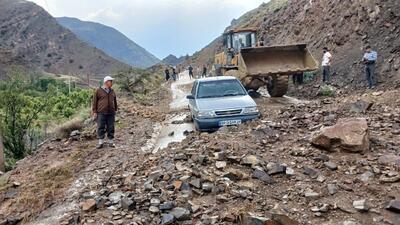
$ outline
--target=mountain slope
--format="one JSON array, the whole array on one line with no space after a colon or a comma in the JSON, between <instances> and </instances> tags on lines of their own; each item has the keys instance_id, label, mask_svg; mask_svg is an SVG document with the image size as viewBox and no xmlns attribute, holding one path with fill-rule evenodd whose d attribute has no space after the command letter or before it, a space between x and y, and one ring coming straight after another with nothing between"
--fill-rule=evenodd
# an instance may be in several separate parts
<instances>
[{"instance_id":1,"label":"mountain slope","mask_svg":"<svg viewBox=\"0 0 400 225\"><path fill-rule=\"evenodd\" d=\"M245 14L237 20L233 20L230 28L254 26L259 28L258 36L264 38L266 45L280 45L298 43L307 43L314 56L318 61L322 56L322 49L325 45L330 48L334 58L332 68L334 75L333 80L334 84L351 90L355 87L361 89L365 88L363 65L360 63L364 47L369 44L378 52L379 56L377 67L378 81L387 86L400 81L400 6L397 0L378 1L374 0L358 1L343 1L339 2L328 0L313 1L307 0L272 0L268 3L264 3L259 7ZM222 47L222 39L214 40L211 44L192 56L190 62L198 64L213 62L214 53Z\"/></svg>"},{"instance_id":2,"label":"mountain slope","mask_svg":"<svg viewBox=\"0 0 400 225\"><path fill-rule=\"evenodd\" d=\"M75 18L61 17L56 20L63 26L67 28L77 35L82 40L93 46L102 50L106 53L115 58L133 66L142 68L146 68L156 64L161 61L160 60L140 46L115 29L98 23L82 21Z\"/></svg>"},{"instance_id":3,"label":"mountain slope","mask_svg":"<svg viewBox=\"0 0 400 225\"><path fill-rule=\"evenodd\" d=\"M179 58L174 55L171 54L169 55L162 60L162 63L167 65L176 66L181 63L186 59L186 56L182 56L180 57Z\"/></svg>"},{"instance_id":4,"label":"mountain slope","mask_svg":"<svg viewBox=\"0 0 400 225\"><path fill-rule=\"evenodd\" d=\"M86 78L86 74L100 77L104 74L108 74L117 70L128 67L129 66L107 55L102 51L88 45L80 40L71 32L58 24L56 20L40 7L33 3L21 0L0 0L0 69L3 72L12 66L16 65L57 74L66 74L79 75Z\"/></svg>"}]
</instances>

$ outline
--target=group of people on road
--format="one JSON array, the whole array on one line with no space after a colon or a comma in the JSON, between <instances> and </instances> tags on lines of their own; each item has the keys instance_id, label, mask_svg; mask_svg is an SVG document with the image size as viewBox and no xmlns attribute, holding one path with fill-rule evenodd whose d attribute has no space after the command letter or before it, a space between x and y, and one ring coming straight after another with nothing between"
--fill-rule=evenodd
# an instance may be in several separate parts
<instances>
[{"instance_id":1,"label":"group of people on road","mask_svg":"<svg viewBox=\"0 0 400 225\"><path fill-rule=\"evenodd\" d=\"M179 80L179 72L178 74L175 67L171 67L172 71L172 74L170 74L170 69L168 68L166 68L164 72L165 74L165 80L168 81L171 79L172 76L172 80L175 81Z\"/></svg>"},{"instance_id":2,"label":"group of people on road","mask_svg":"<svg viewBox=\"0 0 400 225\"><path fill-rule=\"evenodd\" d=\"M203 65L203 69L202 67L201 72L197 77L198 78L202 78L207 77L207 70L208 72L206 65ZM194 72L194 68L191 66L193 65L189 65L187 69L189 73L189 77L190 79L194 79L195 77ZM179 80L179 76L180 70L177 74L176 71L176 70L173 66L172 68L172 78L174 81ZM164 72L165 74L165 80L168 81L170 80L171 76L169 68L166 68Z\"/></svg>"},{"instance_id":3,"label":"group of people on road","mask_svg":"<svg viewBox=\"0 0 400 225\"><path fill-rule=\"evenodd\" d=\"M196 77L200 78L204 78L208 76L207 72L208 72L206 64L205 66L204 64L200 70L200 67L197 68L198 74L200 74ZM190 79L191 79L195 78L193 70L195 69L191 66L193 65L189 65L188 69L189 73L189 75Z\"/></svg>"},{"instance_id":4,"label":"group of people on road","mask_svg":"<svg viewBox=\"0 0 400 225\"><path fill-rule=\"evenodd\" d=\"M375 74L375 70L377 58L377 52L372 50L372 47L368 45L365 49L365 52L362 58L362 62L365 66L365 74L366 80L368 84L368 88L371 89L375 88L376 82ZM331 53L327 47L323 47L322 68L322 75L323 83L330 84L331 80L331 69L332 59L333 57Z\"/></svg>"}]
</instances>

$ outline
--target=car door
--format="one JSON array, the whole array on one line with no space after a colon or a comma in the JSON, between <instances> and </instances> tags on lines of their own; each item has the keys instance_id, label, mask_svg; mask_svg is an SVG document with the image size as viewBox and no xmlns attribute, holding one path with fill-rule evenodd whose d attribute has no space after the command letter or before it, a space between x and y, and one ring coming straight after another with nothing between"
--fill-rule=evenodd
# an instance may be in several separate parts
<instances>
[{"instance_id":1,"label":"car door","mask_svg":"<svg viewBox=\"0 0 400 225\"><path fill-rule=\"evenodd\" d=\"M194 99L189 99L189 108L192 116L193 114L194 116L194 111L197 109L196 104L196 100ZM196 98L197 92L197 87L198 83L196 80L193 84L192 89L190 94L195 98Z\"/></svg>"}]
</instances>

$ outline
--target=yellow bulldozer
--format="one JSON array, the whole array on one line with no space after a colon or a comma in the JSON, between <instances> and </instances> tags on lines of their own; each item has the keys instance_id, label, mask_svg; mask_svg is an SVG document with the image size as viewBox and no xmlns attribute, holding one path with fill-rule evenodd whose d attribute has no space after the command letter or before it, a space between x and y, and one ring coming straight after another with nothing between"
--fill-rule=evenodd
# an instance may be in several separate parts
<instances>
[{"instance_id":1,"label":"yellow bulldozer","mask_svg":"<svg viewBox=\"0 0 400 225\"><path fill-rule=\"evenodd\" d=\"M288 92L288 79L289 75L318 70L317 62L307 48L306 44L302 44L279 46L263 46L263 43L257 41L257 29L251 28L230 30L223 34L224 50L220 53L215 55L215 63L213 69L216 76L233 76L239 78L247 90L257 91L261 87L266 86L271 97L282 97Z\"/></svg>"}]
</instances>

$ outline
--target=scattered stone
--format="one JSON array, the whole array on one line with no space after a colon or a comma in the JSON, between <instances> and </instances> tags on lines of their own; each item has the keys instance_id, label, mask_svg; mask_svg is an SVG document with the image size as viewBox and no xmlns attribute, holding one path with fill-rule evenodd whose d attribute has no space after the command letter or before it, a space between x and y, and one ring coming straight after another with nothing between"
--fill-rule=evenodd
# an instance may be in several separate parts
<instances>
[{"instance_id":1,"label":"scattered stone","mask_svg":"<svg viewBox=\"0 0 400 225\"><path fill-rule=\"evenodd\" d=\"M398 213L400 213L400 200L391 200L386 208L387 210L392 211Z\"/></svg>"},{"instance_id":2,"label":"scattered stone","mask_svg":"<svg viewBox=\"0 0 400 225\"><path fill-rule=\"evenodd\" d=\"M242 164L246 165L255 166L260 164L261 162L261 161L257 156L253 155L249 155L245 156L242 160Z\"/></svg>"},{"instance_id":3,"label":"scattered stone","mask_svg":"<svg viewBox=\"0 0 400 225\"><path fill-rule=\"evenodd\" d=\"M231 170L224 174L224 178L225 177L233 181L237 181L243 178L244 176L242 172L241 171L232 169L233 170Z\"/></svg>"},{"instance_id":4,"label":"scattered stone","mask_svg":"<svg viewBox=\"0 0 400 225\"><path fill-rule=\"evenodd\" d=\"M316 170L310 167L306 167L305 165L303 173L306 175L307 175L314 179L318 177L319 172Z\"/></svg>"},{"instance_id":5,"label":"scattered stone","mask_svg":"<svg viewBox=\"0 0 400 225\"><path fill-rule=\"evenodd\" d=\"M291 176L295 174L294 168L293 170L291 167L286 167L286 172L285 170L286 175L287 175Z\"/></svg>"},{"instance_id":6,"label":"scattered stone","mask_svg":"<svg viewBox=\"0 0 400 225\"><path fill-rule=\"evenodd\" d=\"M340 119L336 125L329 127L323 128L317 133L313 137L311 141L313 145L320 147L329 151L334 151L338 148L348 151L353 152L364 152L368 150L370 145L369 140L369 133L367 121L365 118L357 118L353 119Z\"/></svg>"},{"instance_id":7,"label":"scattered stone","mask_svg":"<svg viewBox=\"0 0 400 225\"><path fill-rule=\"evenodd\" d=\"M282 165L278 163L268 163L267 166L268 173L269 175L273 175L283 173L287 172L286 171L286 166Z\"/></svg>"},{"instance_id":8,"label":"scattered stone","mask_svg":"<svg viewBox=\"0 0 400 225\"><path fill-rule=\"evenodd\" d=\"M361 225L359 223L354 221L348 220L345 221L340 224L343 225Z\"/></svg>"},{"instance_id":9,"label":"scattered stone","mask_svg":"<svg viewBox=\"0 0 400 225\"><path fill-rule=\"evenodd\" d=\"M305 197L308 198L317 198L319 197L319 193L316 192L310 189L307 189L304 194Z\"/></svg>"},{"instance_id":10,"label":"scattered stone","mask_svg":"<svg viewBox=\"0 0 400 225\"><path fill-rule=\"evenodd\" d=\"M150 200L150 204L154 206L159 206L160 204L160 200L157 198L153 198Z\"/></svg>"},{"instance_id":11,"label":"scattered stone","mask_svg":"<svg viewBox=\"0 0 400 225\"><path fill-rule=\"evenodd\" d=\"M122 208L126 210L133 210L135 208L135 204L134 201L128 198L122 198L120 202Z\"/></svg>"},{"instance_id":12,"label":"scattered stone","mask_svg":"<svg viewBox=\"0 0 400 225\"><path fill-rule=\"evenodd\" d=\"M155 206L150 206L149 209L150 212L155 213L155 214L159 212L159 208Z\"/></svg>"},{"instance_id":13,"label":"scattered stone","mask_svg":"<svg viewBox=\"0 0 400 225\"><path fill-rule=\"evenodd\" d=\"M337 193L338 191L338 189L336 185L334 184L329 184L327 185L328 193L331 195L333 195Z\"/></svg>"},{"instance_id":14,"label":"scattered stone","mask_svg":"<svg viewBox=\"0 0 400 225\"><path fill-rule=\"evenodd\" d=\"M370 179L374 177L374 173L371 172L371 171L368 171L364 172L364 173L360 175L360 180L364 182L366 182L370 181Z\"/></svg>"},{"instance_id":15,"label":"scattered stone","mask_svg":"<svg viewBox=\"0 0 400 225\"><path fill-rule=\"evenodd\" d=\"M249 213L247 214L242 214L241 217L241 225L263 225L268 224L269 218L257 216Z\"/></svg>"},{"instance_id":16,"label":"scattered stone","mask_svg":"<svg viewBox=\"0 0 400 225\"><path fill-rule=\"evenodd\" d=\"M171 213L178 221L182 221L190 219L190 211L187 209L185 208L178 207L174 208L171 212Z\"/></svg>"},{"instance_id":17,"label":"scattered stone","mask_svg":"<svg viewBox=\"0 0 400 225\"><path fill-rule=\"evenodd\" d=\"M392 154L387 154L389 155L383 155L379 157L378 162L379 164L387 166L391 165L395 165L400 166L400 156Z\"/></svg>"},{"instance_id":18,"label":"scattered stone","mask_svg":"<svg viewBox=\"0 0 400 225\"><path fill-rule=\"evenodd\" d=\"M175 189L176 190L180 190L183 182L179 180L175 180L173 183L173 185Z\"/></svg>"},{"instance_id":19,"label":"scattered stone","mask_svg":"<svg viewBox=\"0 0 400 225\"><path fill-rule=\"evenodd\" d=\"M258 179L262 181L267 184L273 184L274 182L274 181L268 174L261 170L257 169L255 169L252 175L253 178Z\"/></svg>"},{"instance_id":20,"label":"scattered stone","mask_svg":"<svg viewBox=\"0 0 400 225\"><path fill-rule=\"evenodd\" d=\"M201 183L201 179L197 178L194 178L196 179L192 179L190 182L190 186L191 185L196 188L200 189L202 187Z\"/></svg>"},{"instance_id":21,"label":"scattered stone","mask_svg":"<svg viewBox=\"0 0 400 225\"><path fill-rule=\"evenodd\" d=\"M383 183L393 183L400 182L400 174L390 176L387 174L383 174L379 179L380 182Z\"/></svg>"},{"instance_id":22,"label":"scattered stone","mask_svg":"<svg viewBox=\"0 0 400 225\"><path fill-rule=\"evenodd\" d=\"M337 170L338 167L337 164L334 163L330 161L326 162L324 162L324 164L328 169L333 170Z\"/></svg>"},{"instance_id":23,"label":"scattered stone","mask_svg":"<svg viewBox=\"0 0 400 225\"><path fill-rule=\"evenodd\" d=\"M364 200L359 200L353 201L353 207L359 211L364 212L368 211L369 209L370 208L366 199L362 199Z\"/></svg>"},{"instance_id":24,"label":"scattered stone","mask_svg":"<svg viewBox=\"0 0 400 225\"><path fill-rule=\"evenodd\" d=\"M159 206L160 211L161 210L169 210L173 209L174 205L175 204L171 201L168 201L163 203Z\"/></svg>"},{"instance_id":25,"label":"scattered stone","mask_svg":"<svg viewBox=\"0 0 400 225\"><path fill-rule=\"evenodd\" d=\"M82 209L85 213L86 212L92 211L96 209L96 203L95 199L89 199L87 200L81 204Z\"/></svg>"},{"instance_id":26,"label":"scattered stone","mask_svg":"<svg viewBox=\"0 0 400 225\"><path fill-rule=\"evenodd\" d=\"M118 191L116 192L111 193L108 197L109 201L113 203L111 204L118 204L121 200L123 196L123 193Z\"/></svg>"},{"instance_id":27,"label":"scattered stone","mask_svg":"<svg viewBox=\"0 0 400 225\"><path fill-rule=\"evenodd\" d=\"M224 161L216 161L216 163L215 164L217 169L222 169L226 167L227 163Z\"/></svg>"},{"instance_id":28,"label":"scattered stone","mask_svg":"<svg viewBox=\"0 0 400 225\"><path fill-rule=\"evenodd\" d=\"M175 223L175 219L174 215L170 214L165 214L162 216L162 220L161 224L164 225L171 225Z\"/></svg>"},{"instance_id":29,"label":"scattered stone","mask_svg":"<svg viewBox=\"0 0 400 225\"><path fill-rule=\"evenodd\" d=\"M207 182L206 182L202 184L202 190L206 192L210 192L212 191L214 187L213 183Z\"/></svg>"},{"instance_id":30,"label":"scattered stone","mask_svg":"<svg viewBox=\"0 0 400 225\"><path fill-rule=\"evenodd\" d=\"M356 102L350 105L349 110L350 112L359 113L366 113L373 105L373 103L372 102L368 102L363 100L357 100Z\"/></svg>"}]
</instances>

